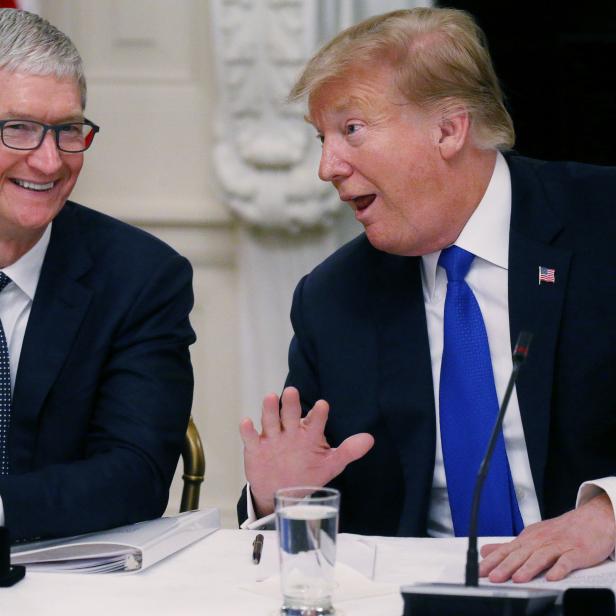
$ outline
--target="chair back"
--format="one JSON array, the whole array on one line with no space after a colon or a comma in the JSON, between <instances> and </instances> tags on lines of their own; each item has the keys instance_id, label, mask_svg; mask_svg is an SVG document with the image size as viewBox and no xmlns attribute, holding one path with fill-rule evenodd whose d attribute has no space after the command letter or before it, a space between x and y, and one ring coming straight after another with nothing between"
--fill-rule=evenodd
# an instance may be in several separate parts
<instances>
[{"instance_id":1,"label":"chair back","mask_svg":"<svg viewBox=\"0 0 616 616\"><path fill-rule=\"evenodd\" d=\"M180 512L196 510L199 508L200 490L204 477L206 464L202 442L198 431L191 416L189 421L182 452L183 466L184 473L182 477L184 484L181 497Z\"/></svg>"}]
</instances>

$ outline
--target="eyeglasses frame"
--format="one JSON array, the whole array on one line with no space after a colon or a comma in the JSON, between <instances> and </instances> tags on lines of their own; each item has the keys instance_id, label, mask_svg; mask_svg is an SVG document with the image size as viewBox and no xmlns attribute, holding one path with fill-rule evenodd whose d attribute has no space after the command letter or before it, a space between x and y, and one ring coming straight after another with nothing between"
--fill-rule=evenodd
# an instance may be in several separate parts
<instances>
[{"instance_id":1,"label":"eyeglasses frame","mask_svg":"<svg viewBox=\"0 0 616 616\"><path fill-rule=\"evenodd\" d=\"M94 139L95 134L100 131L100 127L86 118L82 121L76 122L69 122L52 125L43 123L35 120L16 118L0 120L0 138L4 146L10 149L21 151L32 151L38 149L42 144L48 131L52 130L55 134L55 144L59 151L70 154L75 153L80 153L89 149ZM38 125L43 127L43 132L39 142L35 147L22 148L9 145L4 141L4 128L6 124L20 121L27 122ZM83 149L79 150L65 150L59 145L60 132L64 127L79 124L90 126L93 131L88 135L89 139Z\"/></svg>"}]
</instances>

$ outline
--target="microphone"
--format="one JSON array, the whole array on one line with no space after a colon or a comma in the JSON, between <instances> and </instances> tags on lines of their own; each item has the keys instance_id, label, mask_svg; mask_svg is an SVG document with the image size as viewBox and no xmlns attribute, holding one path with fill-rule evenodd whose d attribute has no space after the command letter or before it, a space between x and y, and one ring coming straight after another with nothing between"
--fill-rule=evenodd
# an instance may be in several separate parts
<instances>
[{"instance_id":1,"label":"microphone","mask_svg":"<svg viewBox=\"0 0 616 616\"><path fill-rule=\"evenodd\" d=\"M477 528L480 499L483 486L489 470L489 466L498 437L501 431L504 417L518 373L527 356L532 337L531 333L522 331L519 335L512 356L513 367L503 399L488 444L484 457L480 466L474 491L469 526L469 544L467 553L466 572L465 582L466 586L478 586L478 562L477 539Z\"/></svg>"},{"instance_id":2,"label":"microphone","mask_svg":"<svg viewBox=\"0 0 616 616\"><path fill-rule=\"evenodd\" d=\"M479 469L473 495L469 532L465 581L465 585L441 583L410 585L401 587L401 592L404 602L403 616L486 616L536 616L547 614L561 593L557 590L548 590L529 587L496 585L492 584L479 586L477 538L477 524L481 493L488 471L494 448L501 429L503 420L519 370L527 357L533 334L526 332L520 332L512 356L513 368L485 454Z\"/></svg>"}]
</instances>

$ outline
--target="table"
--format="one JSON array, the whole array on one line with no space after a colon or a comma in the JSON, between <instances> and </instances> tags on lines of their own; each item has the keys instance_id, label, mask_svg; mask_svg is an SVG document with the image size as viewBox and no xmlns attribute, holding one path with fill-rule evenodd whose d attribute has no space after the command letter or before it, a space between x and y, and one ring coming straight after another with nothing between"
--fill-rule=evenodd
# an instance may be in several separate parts
<instances>
[{"instance_id":1,"label":"table","mask_svg":"<svg viewBox=\"0 0 616 616\"><path fill-rule=\"evenodd\" d=\"M280 597L267 597L243 589L261 579L277 573L277 543L274 531L266 531L262 562L257 567L251 562L253 532L221 529L179 553L138 574L56 574L28 571L25 580L12 588L0 589L0 615L5 616L94 616L125 615L172 616L255 615L272 616L280 605ZM402 601L398 591L399 584L430 580L453 581L462 579L466 547L465 539L367 538L342 534L340 546L358 539L376 545L375 581L392 585L388 591L376 597L350 600L335 604L347 616L399 616L402 612ZM616 564L612 562L590 571L595 580L602 577L607 585L616 581ZM589 579L581 574L572 578L569 585Z\"/></svg>"}]
</instances>

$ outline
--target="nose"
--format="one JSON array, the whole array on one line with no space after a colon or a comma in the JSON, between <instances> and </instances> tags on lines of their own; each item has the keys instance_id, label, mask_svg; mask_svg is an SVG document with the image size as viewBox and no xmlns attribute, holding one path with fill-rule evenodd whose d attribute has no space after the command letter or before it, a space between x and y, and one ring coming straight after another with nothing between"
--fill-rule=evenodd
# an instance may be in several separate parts
<instances>
[{"instance_id":1,"label":"nose","mask_svg":"<svg viewBox=\"0 0 616 616\"><path fill-rule=\"evenodd\" d=\"M60 152L57 147L54 134L50 131L45 136L42 143L36 150L32 150L28 157L28 162L29 166L45 174L50 175L57 172L61 168L63 161Z\"/></svg>"},{"instance_id":2,"label":"nose","mask_svg":"<svg viewBox=\"0 0 616 616\"><path fill-rule=\"evenodd\" d=\"M332 182L338 179L342 179L351 175L352 171L352 167L343 157L335 145L329 143L325 139L323 145L318 174L320 179L327 182Z\"/></svg>"}]
</instances>

